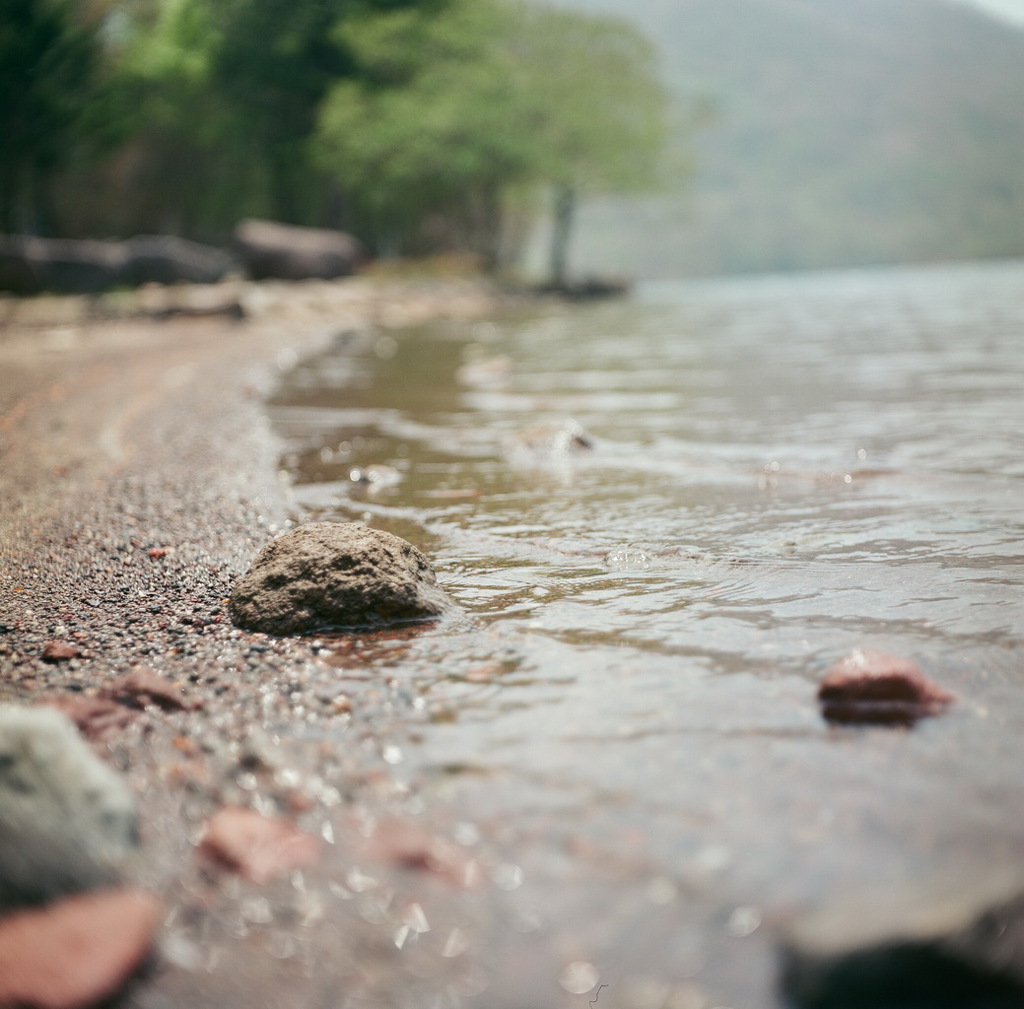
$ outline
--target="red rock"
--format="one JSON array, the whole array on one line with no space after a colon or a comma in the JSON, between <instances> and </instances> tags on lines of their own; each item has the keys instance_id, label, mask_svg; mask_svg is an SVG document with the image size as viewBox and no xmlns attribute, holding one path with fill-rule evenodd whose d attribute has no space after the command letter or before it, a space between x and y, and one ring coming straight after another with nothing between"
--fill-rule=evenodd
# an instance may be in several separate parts
<instances>
[{"instance_id":1,"label":"red rock","mask_svg":"<svg viewBox=\"0 0 1024 1009\"><path fill-rule=\"evenodd\" d=\"M856 649L830 669L819 688L818 695L826 720L839 723L913 725L919 718L940 714L954 699L953 695L929 679L914 662L878 651Z\"/></svg>"},{"instance_id":2,"label":"red rock","mask_svg":"<svg viewBox=\"0 0 1024 1009\"><path fill-rule=\"evenodd\" d=\"M119 733L138 717L139 713L128 709L112 700L104 697L94 697L81 694L67 694L43 698L41 703L59 710L69 717L84 737L91 742L100 742Z\"/></svg>"},{"instance_id":3,"label":"red rock","mask_svg":"<svg viewBox=\"0 0 1024 1009\"><path fill-rule=\"evenodd\" d=\"M132 707L143 708L154 705L165 710L196 710L202 707L202 701L197 698L190 698L183 694L179 686L146 667L138 667L108 683L102 690L102 696Z\"/></svg>"},{"instance_id":4,"label":"red rock","mask_svg":"<svg viewBox=\"0 0 1024 1009\"><path fill-rule=\"evenodd\" d=\"M157 897L137 889L119 888L69 897L42 908L19 911L0 918L0 1009L85 1009L114 994L134 972L147 953L164 911Z\"/></svg>"},{"instance_id":5,"label":"red rock","mask_svg":"<svg viewBox=\"0 0 1024 1009\"><path fill-rule=\"evenodd\" d=\"M356 851L369 859L400 866L407 869L431 872L459 887L471 888L483 879L480 865L470 852L463 847L432 832L414 820L397 817L387 817L375 823Z\"/></svg>"},{"instance_id":6,"label":"red rock","mask_svg":"<svg viewBox=\"0 0 1024 1009\"><path fill-rule=\"evenodd\" d=\"M209 820L199 846L200 852L253 882L261 885L293 869L311 866L319 857L320 843L316 838L300 830L287 821L266 816L242 807L224 807Z\"/></svg>"},{"instance_id":7,"label":"red rock","mask_svg":"<svg viewBox=\"0 0 1024 1009\"><path fill-rule=\"evenodd\" d=\"M148 556L152 559L157 560L162 559L168 555L168 549L163 547L155 547L148 550Z\"/></svg>"},{"instance_id":8,"label":"red rock","mask_svg":"<svg viewBox=\"0 0 1024 1009\"><path fill-rule=\"evenodd\" d=\"M77 658L81 656L81 652L77 646L66 642L54 641L49 641L43 647L41 654L43 661L50 663L57 663Z\"/></svg>"}]
</instances>

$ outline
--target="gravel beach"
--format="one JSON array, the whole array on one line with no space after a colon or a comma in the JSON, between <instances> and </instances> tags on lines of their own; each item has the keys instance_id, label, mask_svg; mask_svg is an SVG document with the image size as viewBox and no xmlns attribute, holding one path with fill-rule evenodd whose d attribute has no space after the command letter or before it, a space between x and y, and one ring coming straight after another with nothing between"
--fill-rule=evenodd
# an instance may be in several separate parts
<instances>
[{"instance_id":1,"label":"gravel beach","mask_svg":"<svg viewBox=\"0 0 1024 1009\"><path fill-rule=\"evenodd\" d=\"M318 658L318 641L244 633L231 626L225 606L232 585L270 538L297 522L262 401L282 371L345 331L482 315L497 309L498 296L482 282L455 280L393 282L361 278L337 283L224 286L188 297L232 312L180 312L182 292L152 290L115 303L68 298L0 302L0 701L55 704L69 712L103 758L125 774L140 803L141 852L126 872L130 882L160 895L167 909L153 961L114 1004L149 1006L310 1006L340 985L394 1005L410 1004L365 909L356 915L349 900L360 888L352 850L400 875L429 862L430 872L412 873L414 887L472 873L469 856L425 816L405 817L408 786L393 781L382 753L395 723L395 699L387 685L368 683L361 697L338 691L335 667ZM310 875L289 863L288 844L271 839L259 879L242 864L229 871L201 845L205 825L220 809L246 807L311 837L328 852ZM353 663L377 642L368 634L347 645ZM328 900L327 879L349 878L350 889Z\"/></svg>"}]
</instances>

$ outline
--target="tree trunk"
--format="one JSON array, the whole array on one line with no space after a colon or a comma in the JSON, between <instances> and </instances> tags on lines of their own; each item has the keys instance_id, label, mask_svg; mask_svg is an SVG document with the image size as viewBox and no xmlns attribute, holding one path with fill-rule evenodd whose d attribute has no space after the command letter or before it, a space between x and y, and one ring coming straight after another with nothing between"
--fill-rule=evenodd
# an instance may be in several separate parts
<instances>
[{"instance_id":1,"label":"tree trunk","mask_svg":"<svg viewBox=\"0 0 1024 1009\"><path fill-rule=\"evenodd\" d=\"M555 288L564 288L568 282L568 252L576 206L576 191L571 185L561 184L555 188L550 257L550 285Z\"/></svg>"}]
</instances>

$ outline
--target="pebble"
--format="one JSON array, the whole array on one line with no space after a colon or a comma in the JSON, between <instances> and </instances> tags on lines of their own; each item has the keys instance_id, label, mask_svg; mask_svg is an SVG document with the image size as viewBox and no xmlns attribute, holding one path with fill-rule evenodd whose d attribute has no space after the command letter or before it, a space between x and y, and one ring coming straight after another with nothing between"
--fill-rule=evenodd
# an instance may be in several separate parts
<instances>
[{"instance_id":1,"label":"pebble","mask_svg":"<svg viewBox=\"0 0 1024 1009\"><path fill-rule=\"evenodd\" d=\"M255 883L262 885L294 869L308 867L317 861L321 848L320 841L285 820L269 817L243 807L224 807L209 820L199 844L199 851L216 862Z\"/></svg>"},{"instance_id":2,"label":"pebble","mask_svg":"<svg viewBox=\"0 0 1024 1009\"><path fill-rule=\"evenodd\" d=\"M878 724L910 726L923 717L939 715L954 699L953 695L929 679L914 662L879 651L858 648L843 658L831 668L819 687L818 695L826 721L843 724Z\"/></svg>"},{"instance_id":3,"label":"pebble","mask_svg":"<svg viewBox=\"0 0 1024 1009\"><path fill-rule=\"evenodd\" d=\"M44 662L54 664L67 661L81 657L81 650L76 646L67 642L55 641L49 641L42 647L41 657Z\"/></svg>"}]
</instances>

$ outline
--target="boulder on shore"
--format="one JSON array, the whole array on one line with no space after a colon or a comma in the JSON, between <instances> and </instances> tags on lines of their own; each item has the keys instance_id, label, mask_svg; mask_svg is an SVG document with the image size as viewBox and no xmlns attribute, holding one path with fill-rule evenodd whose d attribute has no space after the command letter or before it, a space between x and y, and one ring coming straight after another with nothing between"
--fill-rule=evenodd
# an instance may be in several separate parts
<instances>
[{"instance_id":1,"label":"boulder on shore","mask_svg":"<svg viewBox=\"0 0 1024 1009\"><path fill-rule=\"evenodd\" d=\"M119 287L136 287L146 284L214 283L222 279L234 265L233 257L222 250L171 235L142 235L122 241L56 239L18 235L0 235L0 290L20 295L31 295L43 292L70 294L97 294Z\"/></svg>"},{"instance_id":2,"label":"boulder on shore","mask_svg":"<svg viewBox=\"0 0 1024 1009\"><path fill-rule=\"evenodd\" d=\"M235 250L248 276L253 280L276 279L284 280L335 279L353 274L365 257L363 247L353 236L341 231L287 225L268 220L246 219L237 224L234 234Z\"/></svg>"},{"instance_id":3,"label":"boulder on shore","mask_svg":"<svg viewBox=\"0 0 1024 1009\"><path fill-rule=\"evenodd\" d=\"M0 289L21 295L31 295L46 291L71 294L96 294L114 287L125 264L126 256L122 243L113 241L58 239L46 239L33 236L0 235Z\"/></svg>"},{"instance_id":4,"label":"boulder on shore","mask_svg":"<svg viewBox=\"0 0 1024 1009\"><path fill-rule=\"evenodd\" d=\"M230 613L235 624L243 629L281 635L302 634L334 629L344 630L372 628L438 618L454 605L437 584L436 575L426 558L416 547L397 536L356 523L313 522L273 540L259 554L246 574L238 581L230 597Z\"/></svg>"},{"instance_id":5,"label":"boulder on shore","mask_svg":"<svg viewBox=\"0 0 1024 1009\"><path fill-rule=\"evenodd\" d=\"M123 244L126 259L118 279L121 285L135 287L151 283L170 285L183 283L196 284L211 284L220 281L234 266L234 259L223 250L172 235L140 235L126 240Z\"/></svg>"}]
</instances>

